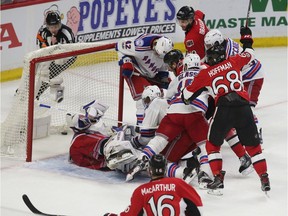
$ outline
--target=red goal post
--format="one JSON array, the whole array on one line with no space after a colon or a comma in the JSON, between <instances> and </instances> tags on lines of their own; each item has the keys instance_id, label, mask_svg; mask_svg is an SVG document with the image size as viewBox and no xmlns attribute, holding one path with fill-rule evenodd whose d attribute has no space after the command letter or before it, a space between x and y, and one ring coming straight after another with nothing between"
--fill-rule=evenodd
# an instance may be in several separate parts
<instances>
[{"instance_id":1,"label":"red goal post","mask_svg":"<svg viewBox=\"0 0 288 216\"><path fill-rule=\"evenodd\" d=\"M106 120L104 120L106 125L116 125L122 121L123 109L123 100L124 80L121 74L118 64L118 56L115 47L115 43L97 43L61 44L34 51L26 55L24 59L24 67L20 85L14 99L11 110L6 119L1 126L1 155L5 155L17 157L26 157L27 162L32 161L32 155L33 139L38 131L35 125L36 122L38 128L43 128L43 125L38 126L39 122L44 120L49 122L49 134L54 133L58 133L66 127L65 112L61 112L62 109L72 113L76 113L80 112L80 107L96 99L100 100L110 107L105 114ZM60 86L64 87L64 100L58 104L55 100L55 93L52 92L52 79L59 79L63 80ZM38 104L44 104L54 108L53 109L41 108Z\"/></svg>"}]
</instances>

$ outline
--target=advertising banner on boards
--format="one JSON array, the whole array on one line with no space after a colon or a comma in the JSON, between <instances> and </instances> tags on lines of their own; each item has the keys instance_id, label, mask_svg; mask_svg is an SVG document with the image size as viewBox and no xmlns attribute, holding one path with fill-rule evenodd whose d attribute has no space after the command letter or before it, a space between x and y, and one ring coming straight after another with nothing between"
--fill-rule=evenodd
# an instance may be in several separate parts
<instances>
[{"instance_id":1,"label":"advertising banner on boards","mask_svg":"<svg viewBox=\"0 0 288 216\"><path fill-rule=\"evenodd\" d=\"M239 38L239 28L246 23L246 19L249 0L243 0L239 1L235 0L228 1L224 0L210 1L212 0L183 0L179 1L175 0L124 0L120 1L116 0L63 0L24 7L5 10L1 11L1 42L0 46L2 63L1 66L1 72L7 70L22 67L25 54L39 48L36 43L36 35L38 30L44 23L44 18L47 11L52 10L57 10L61 15L62 23L66 24L72 28L78 42L116 41L123 37L130 37L138 35L142 33L157 33L169 36L175 44L184 42L184 33L181 28L177 25L176 18L176 13L182 6L187 5L192 6L195 10L199 9L205 13L205 22L210 29L216 28L220 28L224 35L233 38ZM287 1L280 0L251 0L252 3L249 20L249 25L252 29L254 38L260 38L287 37Z\"/></svg>"}]
</instances>

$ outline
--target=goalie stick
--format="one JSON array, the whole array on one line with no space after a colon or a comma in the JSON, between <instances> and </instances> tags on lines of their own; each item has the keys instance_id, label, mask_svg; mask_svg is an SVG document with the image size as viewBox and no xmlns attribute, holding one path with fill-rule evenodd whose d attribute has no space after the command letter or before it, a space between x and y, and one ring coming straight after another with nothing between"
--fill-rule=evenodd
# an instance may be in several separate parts
<instances>
[{"instance_id":1,"label":"goalie stick","mask_svg":"<svg viewBox=\"0 0 288 216\"><path fill-rule=\"evenodd\" d=\"M29 198L25 193L23 196L22 194L22 198L24 202L31 212L37 215L50 216L65 216L67 215L54 214L50 214L44 213L38 210L31 202Z\"/></svg>"}]
</instances>

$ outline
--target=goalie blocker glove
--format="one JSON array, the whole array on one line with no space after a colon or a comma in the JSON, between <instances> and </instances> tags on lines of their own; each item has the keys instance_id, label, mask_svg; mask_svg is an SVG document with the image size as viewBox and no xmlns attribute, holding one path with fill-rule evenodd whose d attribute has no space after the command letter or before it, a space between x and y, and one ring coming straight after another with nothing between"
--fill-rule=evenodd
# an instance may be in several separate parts
<instances>
[{"instance_id":1,"label":"goalie blocker glove","mask_svg":"<svg viewBox=\"0 0 288 216\"><path fill-rule=\"evenodd\" d=\"M245 50L247 48L252 48L253 41L252 36L252 32L250 28L248 27L241 26L240 31L241 38L240 41L243 45L243 49Z\"/></svg>"}]
</instances>

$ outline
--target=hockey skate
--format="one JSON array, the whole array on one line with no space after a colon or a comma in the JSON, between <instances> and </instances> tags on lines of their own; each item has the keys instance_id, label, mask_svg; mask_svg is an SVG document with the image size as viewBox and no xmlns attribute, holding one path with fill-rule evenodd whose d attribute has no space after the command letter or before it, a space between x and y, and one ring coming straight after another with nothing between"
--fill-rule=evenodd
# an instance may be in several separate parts
<instances>
[{"instance_id":1,"label":"hockey skate","mask_svg":"<svg viewBox=\"0 0 288 216\"><path fill-rule=\"evenodd\" d=\"M208 184L213 182L213 181L206 172L202 171L199 171L198 174L198 178L199 188L201 189L205 189L203 190L207 189L207 186Z\"/></svg>"},{"instance_id":2,"label":"hockey skate","mask_svg":"<svg viewBox=\"0 0 288 216\"><path fill-rule=\"evenodd\" d=\"M269 178L267 173L263 173L265 174L262 174L260 179L261 183L261 187L262 191L264 191L266 194L268 190L269 192L271 188L270 187L270 183Z\"/></svg>"},{"instance_id":3,"label":"hockey skate","mask_svg":"<svg viewBox=\"0 0 288 216\"><path fill-rule=\"evenodd\" d=\"M212 182L207 185L208 193L208 194L220 196L223 195L223 194L222 190L224 189L224 185L223 180L224 182L224 176L226 172L222 170L221 172L220 170L220 174L216 175L213 182Z\"/></svg>"},{"instance_id":4,"label":"hockey skate","mask_svg":"<svg viewBox=\"0 0 288 216\"><path fill-rule=\"evenodd\" d=\"M239 173L240 173L245 176L249 175L249 174L254 171L251 159L248 154L244 153L246 154L240 158L240 162L241 164L239 169Z\"/></svg>"}]
</instances>

